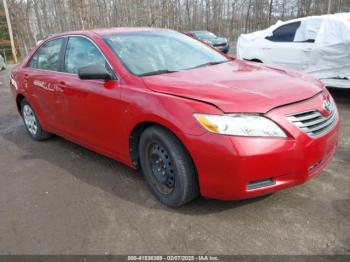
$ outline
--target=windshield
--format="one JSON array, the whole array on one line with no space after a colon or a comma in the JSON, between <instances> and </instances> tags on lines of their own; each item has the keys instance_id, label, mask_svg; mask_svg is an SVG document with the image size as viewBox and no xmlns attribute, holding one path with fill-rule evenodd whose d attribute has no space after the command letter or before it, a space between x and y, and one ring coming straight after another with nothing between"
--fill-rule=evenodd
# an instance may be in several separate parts
<instances>
[{"instance_id":1,"label":"windshield","mask_svg":"<svg viewBox=\"0 0 350 262\"><path fill-rule=\"evenodd\" d=\"M132 73L140 76L156 74L167 73L221 63L229 61L227 58L204 44L187 36L177 32L154 32L137 32L104 36L103 39L110 47L126 68Z\"/></svg>"}]
</instances>

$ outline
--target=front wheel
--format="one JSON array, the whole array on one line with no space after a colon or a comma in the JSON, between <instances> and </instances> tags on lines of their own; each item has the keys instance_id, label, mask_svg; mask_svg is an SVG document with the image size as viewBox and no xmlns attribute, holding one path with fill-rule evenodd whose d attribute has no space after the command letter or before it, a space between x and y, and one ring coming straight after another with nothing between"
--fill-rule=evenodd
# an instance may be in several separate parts
<instances>
[{"instance_id":1,"label":"front wheel","mask_svg":"<svg viewBox=\"0 0 350 262\"><path fill-rule=\"evenodd\" d=\"M139 150L141 168L147 183L153 194L165 205L175 207L180 206L192 200L198 196L198 186L196 173L191 159L185 148L175 136L164 128L157 126L153 126L146 129L142 134L140 139Z\"/></svg>"}]
</instances>

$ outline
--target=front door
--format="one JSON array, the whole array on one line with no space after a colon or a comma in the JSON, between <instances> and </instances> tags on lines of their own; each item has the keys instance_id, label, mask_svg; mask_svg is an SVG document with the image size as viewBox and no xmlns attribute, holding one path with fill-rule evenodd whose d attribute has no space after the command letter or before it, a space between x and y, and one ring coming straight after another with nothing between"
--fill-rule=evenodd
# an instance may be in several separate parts
<instances>
[{"instance_id":1,"label":"front door","mask_svg":"<svg viewBox=\"0 0 350 262\"><path fill-rule=\"evenodd\" d=\"M307 41L295 41L295 36L298 29L299 29L302 22L298 21L282 25L274 30L272 36L269 36L264 39L264 44L262 48L262 52L264 52L264 57L267 57L267 63L294 69L299 70L304 70L308 66L310 59L311 52L314 45L313 42L309 42L313 39L307 39Z\"/></svg>"},{"instance_id":2,"label":"front door","mask_svg":"<svg viewBox=\"0 0 350 262\"><path fill-rule=\"evenodd\" d=\"M78 76L78 69L92 64L101 64L109 68L109 65L102 53L91 40L85 37L75 36L71 36L68 40L63 65L63 72L64 76L60 82L57 92L57 102L59 106L61 117L64 120L63 131L73 138L90 146L95 148L99 148L115 153L119 152L118 141L120 130L120 117L121 111L120 90L117 80L81 80Z\"/></svg>"}]
</instances>

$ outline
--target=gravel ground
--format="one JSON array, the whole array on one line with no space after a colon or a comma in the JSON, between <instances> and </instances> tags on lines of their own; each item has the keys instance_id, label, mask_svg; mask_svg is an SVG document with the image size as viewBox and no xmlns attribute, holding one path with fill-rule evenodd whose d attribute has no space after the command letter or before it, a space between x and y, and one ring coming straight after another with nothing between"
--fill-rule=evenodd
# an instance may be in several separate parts
<instances>
[{"instance_id":1,"label":"gravel ground","mask_svg":"<svg viewBox=\"0 0 350 262\"><path fill-rule=\"evenodd\" d=\"M17 113L9 88L8 70L0 72L0 254L194 254L350 254L350 90L331 90L338 103L342 120L340 145L333 161L323 172L306 184L285 190L266 197L244 201L222 202L200 198L181 208L175 209L167 208L155 200L146 187L140 172L134 171L121 164L58 137L45 142L35 142L29 138Z\"/></svg>"}]
</instances>

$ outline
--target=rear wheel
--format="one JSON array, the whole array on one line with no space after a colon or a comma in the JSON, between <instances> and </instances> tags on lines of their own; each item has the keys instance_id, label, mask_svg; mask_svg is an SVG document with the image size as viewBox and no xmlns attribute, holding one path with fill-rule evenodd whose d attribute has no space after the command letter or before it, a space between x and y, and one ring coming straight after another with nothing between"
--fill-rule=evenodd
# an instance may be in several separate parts
<instances>
[{"instance_id":1,"label":"rear wheel","mask_svg":"<svg viewBox=\"0 0 350 262\"><path fill-rule=\"evenodd\" d=\"M45 140L53 136L49 133L43 130L34 111L32 107L27 101L28 100L24 99L21 102L21 112L22 116L26 129L31 137L35 140L40 141Z\"/></svg>"},{"instance_id":2,"label":"rear wheel","mask_svg":"<svg viewBox=\"0 0 350 262\"><path fill-rule=\"evenodd\" d=\"M188 153L184 147L174 135L162 127L157 126L153 126L146 129L142 134L140 139L139 150L141 168L147 183L152 192L163 204L174 207L180 206L192 200L198 196L198 186L196 174L192 161Z\"/></svg>"}]
</instances>

